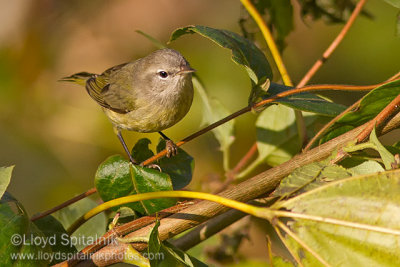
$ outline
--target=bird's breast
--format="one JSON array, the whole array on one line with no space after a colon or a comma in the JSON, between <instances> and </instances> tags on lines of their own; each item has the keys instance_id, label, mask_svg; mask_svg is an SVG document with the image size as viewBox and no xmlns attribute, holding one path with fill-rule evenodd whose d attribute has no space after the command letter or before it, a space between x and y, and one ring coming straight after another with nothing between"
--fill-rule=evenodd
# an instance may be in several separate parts
<instances>
[{"instance_id":1,"label":"bird's breast","mask_svg":"<svg viewBox=\"0 0 400 267\"><path fill-rule=\"evenodd\" d=\"M191 106L193 98L193 88L191 84L186 84L182 91L159 93L140 97L135 100L135 108L131 111L125 114L120 114L104 108L104 111L116 128L140 132L157 132L169 128L181 120L188 112Z\"/></svg>"}]
</instances>

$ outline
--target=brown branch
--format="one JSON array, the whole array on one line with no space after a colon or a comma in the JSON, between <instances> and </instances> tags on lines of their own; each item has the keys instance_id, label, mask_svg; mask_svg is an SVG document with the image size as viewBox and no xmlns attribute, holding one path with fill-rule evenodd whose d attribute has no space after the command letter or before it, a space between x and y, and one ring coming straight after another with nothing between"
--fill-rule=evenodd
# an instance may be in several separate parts
<instances>
[{"instance_id":1,"label":"brown branch","mask_svg":"<svg viewBox=\"0 0 400 267\"><path fill-rule=\"evenodd\" d=\"M278 166L263 172L219 194L221 196L240 201L247 202L260 196L268 193L275 189L281 180L299 167L325 158L330 155L333 151L346 145L350 142L355 140L358 135L369 125L367 123L323 144L313 149L298 155L294 157L290 160ZM180 211L180 212L161 220L158 230L160 239L165 240L177 235L199 224L227 211L227 208L219 204L207 201L201 201L191 206ZM400 126L400 115L398 114L390 120L382 129L381 134L384 134ZM154 225L153 223L126 235L127 238L148 236ZM134 248L140 251L146 248L146 244L132 244ZM104 247L92 256L97 256L108 249Z\"/></svg>"}]
</instances>

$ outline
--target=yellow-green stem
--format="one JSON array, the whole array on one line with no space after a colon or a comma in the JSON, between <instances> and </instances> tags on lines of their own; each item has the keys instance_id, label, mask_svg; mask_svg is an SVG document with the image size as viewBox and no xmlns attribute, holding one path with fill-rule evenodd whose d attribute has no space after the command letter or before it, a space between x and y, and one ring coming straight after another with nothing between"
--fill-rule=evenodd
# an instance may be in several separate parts
<instances>
[{"instance_id":1,"label":"yellow-green stem","mask_svg":"<svg viewBox=\"0 0 400 267\"><path fill-rule=\"evenodd\" d=\"M85 222L89 219L101 212L113 207L129 203L134 202L158 198L163 198L167 197L172 198L194 198L212 201L228 207L236 209L251 215L258 216L263 213L264 218L266 213L265 209L264 209L247 204L234 200L229 199L215 195L210 194L201 192L179 191L161 191L159 192L154 192L128 196L119 198L103 203L89 211L82 216L69 227L67 231L71 234Z\"/></svg>"}]
</instances>

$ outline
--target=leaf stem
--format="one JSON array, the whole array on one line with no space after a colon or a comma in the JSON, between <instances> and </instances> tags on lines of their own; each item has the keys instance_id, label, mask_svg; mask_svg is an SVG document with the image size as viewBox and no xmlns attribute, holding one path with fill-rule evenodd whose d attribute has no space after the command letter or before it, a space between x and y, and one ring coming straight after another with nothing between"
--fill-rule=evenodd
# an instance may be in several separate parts
<instances>
[{"instance_id":1,"label":"leaf stem","mask_svg":"<svg viewBox=\"0 0 400 267\"><path fill-rule=\"evenodd\" d=\"M244 203L216 195L201 192L179 191L160 191L158 192L153 192L127 196L111 200L103 203L92 209L79 218L68 228L67 233L72 234L77 229L85 222L94 216L104 211L113 207L133 202L142 201L151 199L168 197L179 198L193 198L207 200L215 202L228 207L236 209L249 214L257 216L257 214L260 214L259 207L257 207ZM266 214L264 210L263 215L265 219Z\"/></svg>"}]
</instances>

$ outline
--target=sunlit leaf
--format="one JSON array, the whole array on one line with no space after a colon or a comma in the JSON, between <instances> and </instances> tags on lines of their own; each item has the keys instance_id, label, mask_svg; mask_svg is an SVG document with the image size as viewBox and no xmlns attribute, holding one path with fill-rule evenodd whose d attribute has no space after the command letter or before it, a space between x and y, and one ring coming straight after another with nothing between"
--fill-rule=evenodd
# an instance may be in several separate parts
<instances>
[{"instance_id":1,"label":"sunlit leaf","mask_svg":"<svg viewBox=\"0 0 400 267\"><path fill-rule=\"evenodd\" d=\"M400 0L383 0L394 7L398 8L399 10L400 8Z\"/></svg>"},{"instance_id":2,"label":"sunlit leaf","mask_svg":"<svg viewBox=\"0 0 400 267\"><path fill-rule=\"evenodd\" d=\"M392 169L392 168L391 164L395 162L394 157L380 142L377 137L376 134L375 128L374 128L371 133L370 136L370 141L376 146L377 150L381 157L385 166L386 171L387 170Z\"/></svg>"},{"instance_id":3,"label":"sunlit leaf","mask_svg":"<svg viewBox=\"0 0 400 267\"><path fill-rule=\"evenodd\" d=\"M211 124L229 115L230 113L218 100L214 99L210 99L203 85L197 77L193 77L193 82L196 89L199 94L201 101L203 105L203 119L205 124ZM234 119L219 126L212 130L213 133L220 145L220 149L223 153L224 159L224 169L227 170L229 169L229 146L233 143L234 139L234 125L235 121Z\"/></svg>"},{"instance_id":4,"label":"sunlit leaf","mask_svg":"<svg viewBox=\"0 0 400 267\"><path fill-rule=\"evenodd\" d=\"M362 175L380 172L386 171L385 170L382 166L382 165L377 162L372 160L367 160L369 161L365 161L347 170L355 175Z\"/></svg>"},{"instance_id":5,"label":"sunlit leaf","mask_svg":"<svg viewBox=\"0 0 400 267\"><path fill-rule=\"evenodd\" d=\"M257 141L258 155L257 159L238 175L239 178L245 176L255 168L262 163L266 163L272 166L276 166L290 159L301 150L301 145L298 136L295 120L295 114L293 109L280 105L273 105L264 110L259 116L256 121L257 133ZM309 113L303 113L309 136L312 136L316 130L314 124L318 123L318 117Z\"/></svg>"},{"instance_id":6,"label":"sunlit leaf","mask_svg":"<svg viewBox=\"0 0 400 267\"><path fill-rule=\"evenodd\" d=\"M286 224L298 238L302 242L317 254L323 260L332 266L398 266L400 262L400 170L384 172L362 176L352 177L332 182L287 200L280 201L274 204L273 208L279 209L284 208L294 213L303 214L302 218L294 217ZM286 236L291 251L307 266L314 266L319 261L310 252L308 248L293 239ZM321 219L326 221L317 221L317 217ZM336 220L329 223L328 219Z\"/></svg>"},{"instance_id":7,"label":"sunlit leaf","mask_svg":"<svg viewBox=\"0 0 400 267\"><path fill-rule=\"evenodd\" d=\"M11 167L0 167L0 198L2 197L7 188L9 184L11 179L12 173L14 166L9 166Z\"/></svg>"}]
</instances>

